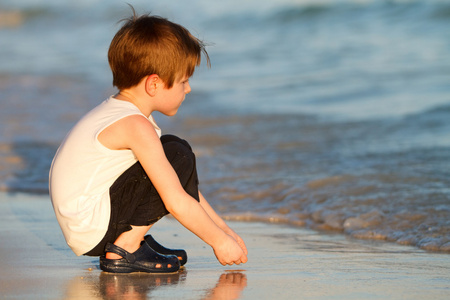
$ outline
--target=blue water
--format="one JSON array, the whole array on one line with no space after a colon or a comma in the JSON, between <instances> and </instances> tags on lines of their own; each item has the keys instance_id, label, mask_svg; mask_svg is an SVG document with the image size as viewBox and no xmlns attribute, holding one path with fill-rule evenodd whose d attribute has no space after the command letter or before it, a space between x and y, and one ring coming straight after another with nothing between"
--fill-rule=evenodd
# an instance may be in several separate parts
<instances>
[{"instance_id":1,"label":"blue water","mask_svg":"<svg viewBox=\"0 0 450 300\"><path fill-rule=\"evenodd\" d=\"M231 219L288 223L315 229L341 232L357 238L386 240L436 251L450 252L450 1L426 0L380 1L293 1L223 1L219 4L204 0L160 2L132 1L138 12L150 11L180 23L209 44L208 48L213 68L199 67L191 81L192 91L175 118L156 117L164 132L181 135L192 143L197 156L202 191L221 214ZM61 1L3 0L0 5L0 190L36 193L47 193L48 168L54 152L66 133L83 114L115 91L105 55L111 39L120 26L117 21L129 15L129 9L123 1Z\"/></svg>"}]
</instances>

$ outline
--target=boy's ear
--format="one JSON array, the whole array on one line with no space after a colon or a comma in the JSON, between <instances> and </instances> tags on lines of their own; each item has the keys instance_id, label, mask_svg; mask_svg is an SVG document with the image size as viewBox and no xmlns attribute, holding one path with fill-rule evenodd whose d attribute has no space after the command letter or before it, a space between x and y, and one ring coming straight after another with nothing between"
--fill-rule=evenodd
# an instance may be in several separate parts
<instances>
[{"instance_id":1,"label":"boy's ear","mask_svg":"<svg viewBox=\"0 0 450 300\"><path fill-rule=\"evenodd\" d=\"M157 91L161 81L160 77L156 74L152 74L152 75L147 76L145 83L145 89L147 93L148 94L153 97L154 96L156 95Z\"/></svg>"}]
</instances>

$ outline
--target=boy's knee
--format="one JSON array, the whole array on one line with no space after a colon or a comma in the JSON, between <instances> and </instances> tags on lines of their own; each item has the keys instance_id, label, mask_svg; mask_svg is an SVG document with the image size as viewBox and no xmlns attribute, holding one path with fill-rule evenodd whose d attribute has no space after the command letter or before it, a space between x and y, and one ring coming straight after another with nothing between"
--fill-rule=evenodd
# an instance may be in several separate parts
<instances>
[{"instance_id":1,"label":"boy's knee","mask_svg":"<svg viewBox=\"0 0 450 300\"><path fill-rule=\"evenodd\" d=\"M160 139L162 144L164 145L168 143L175 142L185 146L186 147L191 151L192 151L192 149L189 143L185 140L178 137L174 135L166 134L168 135L162 135Z\"/></svg>"},{"instance_id":2,"label":"boy's knee","mask_svg":"<svg viewBox=\"0 0 450 300\"><path fill-rule=\"evenodd\" d=\"M195 168L195 155L190 148L183 143L181 143L178 141L170 141L163 144L163 147L167 158L174 168L175 169L181 168L184 169L191 169Z\"/></svg>"},{"instance_id":3,"label":"boy's knee","mask_svg":"<svg viewBox=\"0 0 450 300\"><path fill-rule=\"evenodd\" d=\"M168 160L177 174L179 178L180 182L188 194L198 201L199 201L198 186L199 182L198 181L196 166L196 160L195 155L187 142L174 136L165 136L163 146L166 156Z\"/></svg>"}]
</instances>

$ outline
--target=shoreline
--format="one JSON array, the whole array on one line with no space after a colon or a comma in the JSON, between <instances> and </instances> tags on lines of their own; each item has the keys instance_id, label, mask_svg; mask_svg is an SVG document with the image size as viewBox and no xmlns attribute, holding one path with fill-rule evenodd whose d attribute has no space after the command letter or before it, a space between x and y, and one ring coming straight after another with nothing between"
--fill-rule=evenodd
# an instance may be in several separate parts
<instances>
[{"instance_id":1,"label":"shoreline","mask_svg":"<svg viewBox=\"0 0 450 300\"><path fill-rule=\"evenodd\" d=\"M48 195L10 194L0 192L0 219L3 223L0 230L1 246L0 292L5 299L99 299L127 294L132 299L153 298L188 299L299 299L359 299L363 298L390 299L446 299L450 290L450 255L441 253L432 253L412 247L376 241L356 240L344 236L291 227L280 224L251 223L230 221L230 225L243 237L249 249L249 263L237 266L222 266L217 262L211 249L172 218L165 218L158 222L150 232L166 246L175 248L182 247L188 252L188 263L179 273L158 275L138 273L126 274L114 274L102 272L95 257L76 257L66 244L55 218Z\"/></svg>"}]
</instances>

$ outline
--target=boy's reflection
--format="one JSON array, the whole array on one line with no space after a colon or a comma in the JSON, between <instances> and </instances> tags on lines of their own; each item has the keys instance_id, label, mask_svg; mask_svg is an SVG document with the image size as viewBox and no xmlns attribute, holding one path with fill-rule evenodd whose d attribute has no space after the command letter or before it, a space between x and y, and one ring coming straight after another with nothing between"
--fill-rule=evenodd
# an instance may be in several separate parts
<instances>
[{"instance_id":1,"label":"boy's reflection","mask_svg":"<svg viewBox=\"0 0 450 300\"><path fill-rule=\"evenodd\" d=\"M247 279L244 273L238 272L226 272L221 275L218 282L214 288L210 290L204 299L212 300L215 299L222 299L226 300L231 299L239 299L240 295L243 290L247 285Z\"/></svg>"},{"instance_id":2,"label":"boy's reflection","mask_svg":"<svg viewBox=\"0 0 450 300\"><path fill-rule=\"evenodd\" d=\"M156 290L159 287L170 285L176 285L185 280L187 273L185 269L175 274L152 274L142 273L122 274L102 273L97 278L96 276L83 278L78 277L69 283L65 299L128 299L133 300L148 299L152 290ZM203 299L238 299L241 293L248 283L245 274L239 271L230 271L221 274L215 287L209 289L205 289Z\"/></svg>"},{"instance_id":3,"label":"boy's reflection","mask_svg":"<svg viewBox=\"0 0 450 300\"><path fill-rule=\"evenodd\" d=\"M133 300L147 299L147 296L151 290L154 290L161 286L175 284L185 279L186 273L185 271L181 271L173 274L153 274L141 273L125 274L101 273L99 277L99 282L98 291L101 299L116 299L118 300L127 299Z\"/></svg>"}]
</instances>

